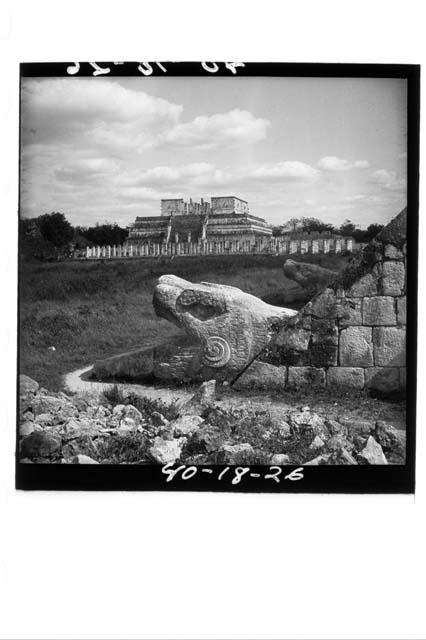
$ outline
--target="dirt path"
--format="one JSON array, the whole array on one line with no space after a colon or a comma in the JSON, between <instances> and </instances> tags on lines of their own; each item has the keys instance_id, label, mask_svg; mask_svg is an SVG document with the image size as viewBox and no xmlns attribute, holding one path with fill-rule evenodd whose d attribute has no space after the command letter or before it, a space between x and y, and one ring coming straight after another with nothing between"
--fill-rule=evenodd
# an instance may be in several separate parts
<instances>
[{"instance_id":1,"label":"dirt path","mask_svg":"<svg viewBox=\"0 0 426 640\"><path fill-rule=\"evenodd\" d=\"M405 430L406 426L405 404L389 402L361 395L356 397L349 393L334 397L319 392L303 393L297 393L285 392L281 395L274 394L234 391L231 387L217 386L217 403L224 408L229 407L242 407L269 411L273 414L278 415L307 406L312 410L333 419L343 415L348 419L369 421L384 420L391 423L397 428ZM137 384L96 382L83 378L93 366L91 365L65 375L63 379L65 391L76 393L88 393L93 397L101 395L106 390L116 387L124 393L129 392L145 397L162 401L167 404L186 401L190 399L196 390L196 386L191 388L143 385Z\"/></svg>"}]
</instances>

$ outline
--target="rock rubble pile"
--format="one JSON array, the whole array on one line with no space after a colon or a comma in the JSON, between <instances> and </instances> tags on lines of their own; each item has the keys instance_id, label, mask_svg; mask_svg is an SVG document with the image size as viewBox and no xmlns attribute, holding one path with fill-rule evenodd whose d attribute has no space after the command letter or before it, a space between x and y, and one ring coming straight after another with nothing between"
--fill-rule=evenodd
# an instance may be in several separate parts
<instances>
[{"instance_id":1,"label":"rock rubble pile","mask_svg":"<svg viewBox=\"0 0 426 640\"><path fill-rule=\"evenodd\" d=\"M307 406L275 413L250 407L225 407L215 398L215 380L204 382L190 401L169 405L129 398L95 398L80 394L71 396L62 392L54 393L39 387L38 383L25 375L20 375L19 460L23 463L87 464L162 464L171 463L195 464L344 465L404 464L405 459L405 432L384 421L364 421L341 418L334 420L313 411Z\"/></svg>"}]
</instances>

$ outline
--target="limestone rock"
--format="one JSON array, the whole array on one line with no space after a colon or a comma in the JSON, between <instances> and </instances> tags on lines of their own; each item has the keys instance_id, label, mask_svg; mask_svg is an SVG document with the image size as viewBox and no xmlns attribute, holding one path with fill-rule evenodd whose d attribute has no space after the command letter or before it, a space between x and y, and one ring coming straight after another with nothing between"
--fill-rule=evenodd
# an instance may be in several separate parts
<instances>
[{"instance_id":1,"label":"limestone rock","mask_svg":"<svg viewBox=\"0 0 426 640\"><path fill-rule=\"evenodd\" d=\"M304 411L300 412L295 412L290 414L290 421L293 427L296 432L303 431L307 429L311 429L315 435L319 436L324 439L327 439L330 435L325 423L324 419L314 412L308 411Z\"/></svg>"},{"instance_id":2,"label":"limestone rock","mask_svg":"<svg viewBox=\"0 0 426 640\"><path fill-rule=\"evenodd\" d=\"M271 458L271 465L279 465L277 466L285 465L289 465L290 463L290 459L288 455L286 454L274 454Z\"/></svg>"},{"instance_id":3,"label":"limestone rock","mask_svg":"<svg viewBox=\"0 0 426 640\"><path fill-rule=\"evenodd\" d=\"M363 300L363 324L370 326L377 326L396 325L396 315L395 311L394 298L390 296L379 296L372 298L366 296Z\"/></svg>"},{"instance_id":4,"label":"limestone rock","mask_svg":"<svg viewBox=\"0 0 426 640\"><path fill-rule=\"evenodd\" d=\"M27 436L34 432L35 430L35 423L31 421L26 421L19 425L19 435L22 437Z\"/></svg>"},{"instance_id":5,"label":"limestone rock","mask_svg":"<svg viewBox=\"0 0 426 640\"><path fill-rule=\"evenodd\" d=\"M95 423L91 420L87 420L81 419L81 415L79 419L70 419L64 428L64 436L67 440L84 436L96 437L102 433L102 428Z\"/></svg>"},{"instance_id":6,"label":"limestone rock","mask_svg":"<svg viewBox=\"0 0 426 640\"><path fill-rule=\"evenodd\" d=\"M397 318L398 324L406 324L406 298L404 295L403 297L397 298Z\"/></svg>"},{"instance_id":7,"label":"limestone rock","mask_svg":"<svg viewBox=\"0 0 426 640\"><path fill-rule=\"evenodd\" d=\"M386 450L392 451L397 453L403 457L405 457L406 445L406 434L404 430L396 429L391 425L383 421L377 421L375 427L374 436L377 442Z\"/></svg>"},{"instance_id":8,"label":"limestone rock","mask_svg":"<svg viewBox=\"0 0 426 640\"><path fill-rule=\"evenodd\" d=\"M52 425L56 423L56 421L54 415L50 413L42 413L38 415L37 415L35 419L37 423L41 426Z\"/></svg>"},{"instance_id":9,"label":"limestone rock","mask_svg":"<svg viewBox=\"0 0 426 640\"><path fill-rule=\"evenodd\" d=\"M329 269L324 268L318 265L309 263L297 262L291 259L287 259L283 266L283 271L286 278L294 281L305 290L312 295L320 291L326 287L335 279L337 272Z\"/></svg>"},{"instance_id":10,"label":"limestone rock","mask_svg":"<svg viewBox=\"0 0 426 640\"><path fill-rule=\"evenodd\" d=\"M406 336L405 328L397 327L375 327L373 330L374 356L374 361L376 366L405 366L406 362L405 350Z\"/></svg>"},{"instance_id":11,"label":"limestone rock","mask_svg":"<svg viewBox=\"0 0 426 640\"><path fill-rule=\"evenodd\" d=\"M148 449L149 453L157 463L162 464L173 463L180 457L182 450L182 445L180 441L175 439L167 440L157 436L154 441L152 446Z\"/></svg>"},{"instance_id":12,"label":"limestone rock","mask_svg":"<svg viewBox=\"0 0 426 640\"><path fill-rule=\"evenodd\" d=\"M322 387L325 383L325 370L322 368L299 366L290 366L288 369L288 373L287 386L290 388L305 388Z\"/></svg>"},{"instance_id":13,"label":"limestone rock","mask_svg":"<svg viewBox=\"0 0 426 640\"><path fill-rule=\"evenodd\" d=\"M321 449L325 444L324 440L319 436L317 435L311 443L309 447L312 451L315 451Z\"/></svg>"},{"instance_id":14,"label":"limestone rock","mask_svg":"<svg viewBox=\"0 0 426 640\"><path fill-rule=\"evenodd\" d=\"M194 415L184 415L173 421L169 423L168 427L173 431L175 435L180 436L189 435L196 431L199 427L204 421L200 416Z\"/></svg>"},{"instance_id":15,"label":"limestone rock","mask_svg":"<svg viewBox=\"0 0 426 640\"><path fill-rule=\"evenodd\" d=\"M20 447L22 456L30 458L49 458L59 453L61 448L61 439L44 431L35 431L22 439Z\"/></svg>"},{"instance_id":16,"label":"limestone rock","mask_svg":"<svg viewBox=\"0 0 426 640\"><path fill-rule=\"evenodd\" d=\"M183 403L178 412L180 416L187 415L200 414L205 409L214 403L216 390L216 380L211 380L202 383L191 399Z\"/></svg>"},{"instance_id":17,"label":"limestone rock","mask_svg":"<svg viewBox=\"0 0 426 640\"><path fill-rule=\"evenodd\" d=\"M400 375L398 367L373 367L365 369L366 385L367 387L383 393L391 393L400 390Z\"/></svg>"},{"instance_id":18,"label":"limestone rock","mask_svg":"<svg viewBox=\"0 0 426 640\"><path fill-rule=\"evenodd\" d=\"M154 427L161 427L166 426L170 423L169 422L160 412L154 411L151 415L151 421Z\"/></svg>"},{"instance_id":19,"label":"limestone rock","mask_svg":"<svg viewBox=\"0 0 426 640\"><path fill-rule=\"evenodd\" d=\"M334 388L362 389L364 386L364 369L360 367L342 367L330 367L327 371L327 387Z\"/></svg>"},{"instance_id":20,"label":"limestone rock","mask_svg":"<svg viewBox=\"0 0 426 640\"><path fill-rule=\"evenodd\" d=\"M42 414L54 413L64 407L64 402L62 399L52 396L45 395L47 396L37 396L32 402L32 409L35 416Z\"/></svg>"},{"instance_id":21,"label":"limestone rock","mask_svg":"<svg viewBox=\"0 0 426 640\"><path fill-rule=\"evenodd\" d=\"M267 389L284 390L286 383L286 376L287 368L284 366L277 366L265 362L255 361L237 380L233 386L236 389Z\"/></svg>"},{"instance_id":22,"label":"limestone rock","mask_svg":"<svg viewBox=\"0 0 426 640\"><path fill-rule=\"evenodd\" d=\"M403 293L405 286L405 269L403 261L386 261L383 265L383 271L382 286L384 295L388 295L397 296Z\"/></svg>"},{"instance_id":23,"label":"limestone rock","mask_svg":"<svg viewBox=\"0 0 426 640\"><path fill-rule=\"evenodd\" d=\"M39 388L39 384L35 380L23 374L19 375L19 392L20 396L24 396L30 394L35 394Z\"/></svg>"},{"instance_id":24,"label":"limestone rock","mask_svg":"<svg viewBox=\"0 0 426 640\"><path fill-rule=\"evenodd\" d=\"M255 452L252 446L248 443L243 443L239 444L224 444L218 452L218 463L225 464L237 465L246 463L250 463Z\"/></svg>"},{"instance_id":25,"label":"limestone rock","mask_svg":"<svg viewBox=\"0 0 426 640\"><path fill-rule=\"evenodd\" d=\"M340 336L339 354L340 364L344 367L364 367L373 366L372 328L368 327L364 327L354 326L342 330Z\"/></svg>"},{"instance_id":26,"label":"limestone rock","mask_svg":"<svg viewBox=\"0 0 426 640\"><path fill-rule=\"evenodd\" d=\"M327 464L331 456L331 454L321 454L315 458L305 462L303 466L315 466Z\"/></svg>"},{"instance_id":27,"label":"limestone rock","mask_svg":"<svg viewBox=\"0 0 426 640\"><path fill-rule=\"evenodd\" d=\"M380 445L373 437L374 436L369 436L367 443L363 450L359 453L359 457L367 463L371 465L384 465L388 464L387 460Z\"/></svg>"},{"instance_id":28,"label":"limestone rock","mask_svg":"<svg viewBox=\"0 0 426 640\"><path fill-rule=\"evenodd\" d=\"M72 463L75 464L99 464L97 461L86 455L82 454L78 454L72 459Z\"/></svg>"},{"instance_id":29,"label":"limestone rock","mask_svg":"<svg viewBox=\"0 0 426 640\"><path fill-rule=\"evenodd\" d=\"M367 273L358 279L351 287L348 292L350 296L355 297L373 296L378 293L377 282L377 278L376 274L372 273Z\"/></svg>"}]
</instances>

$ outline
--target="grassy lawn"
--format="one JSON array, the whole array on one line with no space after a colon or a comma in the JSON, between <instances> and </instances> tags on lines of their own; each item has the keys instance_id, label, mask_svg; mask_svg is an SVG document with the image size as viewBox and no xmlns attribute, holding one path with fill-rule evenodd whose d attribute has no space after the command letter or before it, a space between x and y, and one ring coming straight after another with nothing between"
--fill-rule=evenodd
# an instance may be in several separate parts
<instances>
[{"instance_id":1,"label":"grassy lawn","mask_svg":"<svg viewBox=\"0 0 426 640\"><path fill-rule=\"evenodd\" d=\"M170 323L155 316L152 306L152 296L156 280L161 274L171 273L195 282L208 281L232 285L276 304L296 308L303 304L303 295L298 286L284 277L282 267L285 258L281 256L208 256L204 257L141 259L47 263L23 263L20 268L20 371L37 380L41 385L53 390L60 389L63 374L91 363L97 358L106 357L143 346L160 339L164 339L178 332ZM328 268L342 269L347 260L344 256L301 256L300 260L314 262Z\"/></svg>"}]
</instances>

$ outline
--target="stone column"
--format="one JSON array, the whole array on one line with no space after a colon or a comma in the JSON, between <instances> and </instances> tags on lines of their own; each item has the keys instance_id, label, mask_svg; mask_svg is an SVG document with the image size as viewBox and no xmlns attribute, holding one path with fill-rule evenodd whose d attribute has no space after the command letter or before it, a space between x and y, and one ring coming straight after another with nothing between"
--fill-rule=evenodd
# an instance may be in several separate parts
<instances>
[{"instance_id":1,"label":"stone column","mask_svg":"<svg viewBox=\"0 0 426 640\"><path fill-rule=\"evenodd\" d=\"M324 245L323 250L324 254L328 254L330 251L330 239L324 239Z\"/></svg>"},{"instance_id":2,"label":"stone column","mask_svg":"<svg viewBox=\"0 0 426 640\"><path fill-rule=\"evenodd\" d=\"M318 240L312 240L312 253L315 254L319 253L319 244Z\"/></svg>"},{"instance_id":3,"label":"stone column","mask_svg":"<svg viewBox=\"0 0 426 640\"><path fill-rule=\"evenodd\" d=\"M336 253L340 253L342 249L342 243L340 239L336 239L335 248Z\"/></svg>"}]
</instances>

